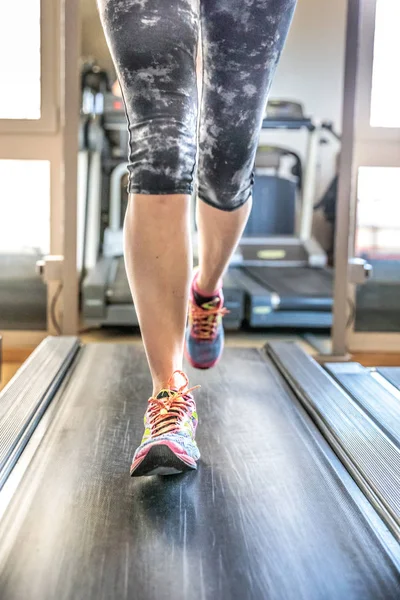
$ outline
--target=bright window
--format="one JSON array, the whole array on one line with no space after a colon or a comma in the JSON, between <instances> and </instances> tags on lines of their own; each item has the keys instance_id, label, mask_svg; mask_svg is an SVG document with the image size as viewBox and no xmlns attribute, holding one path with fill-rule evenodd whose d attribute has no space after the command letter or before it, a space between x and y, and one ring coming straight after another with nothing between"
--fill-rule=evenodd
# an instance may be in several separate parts
<instances>
[{"instance_id":1,"label":"bright window","mask_svg":"<svg viewBox=\"0 0 400 600\"><path fill-rule=\"evenodd\" d=\"M41 115L40 50L40 0L0 0L0 71L1 83L0 106L0 119L39 119Z\"/></svg>"},{"instance_id":2,"label":"bright window","mask_svg":"<svg viewBox=\"0 0 400 600\"><path fill-rule=\"evenodd\" d=\"M21 252L34 250L39 254L49 253L50 247L50 162L41 160L0 160L0 252Z\"/></svg>"},{"instance_id":3,"label":"bright window","mask_svg":"<svg viewBox=\"0 0 400 600\"><path fill-rule=\"evenodd\" d=\"M358 255L367 255L370 259L377 258L400 258L400 168L388 167L362 167L359 169L358 182L357 229L356 242L356 251Z\"/></svg>"},{"instance_id":4,"label":"bright window","mask_svg":"<svg viewBox=\"0 0 400 600\"><path fill-rule=\"evenodd\" d=\"M371 103L371 112L370 123L372 127L400 127L400 71L399 67L400 47L400 0L377 0L376 9L375 35Z\"/></svg>"}]
</instances>

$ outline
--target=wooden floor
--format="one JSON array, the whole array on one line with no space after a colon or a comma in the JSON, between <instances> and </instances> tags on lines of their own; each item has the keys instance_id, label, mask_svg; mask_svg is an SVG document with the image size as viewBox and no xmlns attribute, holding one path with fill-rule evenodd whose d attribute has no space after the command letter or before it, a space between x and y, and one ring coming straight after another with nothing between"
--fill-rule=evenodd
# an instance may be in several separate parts
<instances>
[{"instance_id":1,"label":"wooden floor","mask_svg":"<svg viewBox=\"0 0 400 600\"><path fill-rule=\"evenodd\" d=\"M295 335L272 334L260 333L234 332L226 334L226 343L227 347L263 347L267 342L279 339L283 339L289 341L295 341L301 345L305 351L312 355L316 354L315 349L300 337ZM124 343L141 344L141 339L139 334L127 334L111 329L109 330L96 330L83 332L80 336L83 343ZM0 385L0 391L14 375L18 369L27 358L34 348L26 348L7 350L3 351L3 361ZM358 362L365 366L400 366L400 353L359 353L352 356L353 362Z\"/></svg>"}]
</instances>

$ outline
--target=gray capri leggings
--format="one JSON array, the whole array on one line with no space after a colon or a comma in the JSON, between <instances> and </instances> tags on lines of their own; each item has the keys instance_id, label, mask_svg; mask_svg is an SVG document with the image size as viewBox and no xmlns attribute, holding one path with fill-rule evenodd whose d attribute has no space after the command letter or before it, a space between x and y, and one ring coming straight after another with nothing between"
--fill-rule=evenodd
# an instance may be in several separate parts
<instances>
[{"instance_id":1,"label":"gray capri leggings","mask_svg":"<svg viewBox=\"0 0 400 600\"><path fill-rule=\"evenodd\" d=\"M198 147L197 194L201 200L219 209L230 211L242 206L251 195L254 160L268 93L274 72L288 32L297 0L98 0L101 19L120 83L128 119L129 137L129 193L152 194L191 194L196 173L196 159ZM196 75L197 48L200 29L202 42L203 82L199 120Z\"/></svg>"}]
</instances>

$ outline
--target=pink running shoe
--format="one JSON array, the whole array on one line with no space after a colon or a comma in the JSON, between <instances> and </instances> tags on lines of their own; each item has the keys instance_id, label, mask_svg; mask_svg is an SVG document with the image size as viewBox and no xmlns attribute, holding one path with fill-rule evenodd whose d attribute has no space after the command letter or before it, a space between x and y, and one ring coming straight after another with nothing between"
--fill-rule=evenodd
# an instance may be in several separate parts
<instances>
[{"instance_id":1,"label":"pink running shoe","mask_svg":"<svg viewBox=\"0 0 400 600\"><path fill-rule=\"evenodd\" d=\"M216 365L222 354L224 346L224 331L222 321L223 317L230 311L223 307L224 299L222 290L222 286L212 294L212 299L203 303L197 301L195 297L203 296L196 284L198 273L196 272L192 284L189 303L189 318L185 341L185 353L188 360L193 367L200 369L207 369Z\"/></svg>"},{"instance_id":2,"label":"pink running shoe","mask_svg":"<svg viewBox=\"0 0 400 600\"><path fill-rule=\"evenodd\" d=\"M200 454L195 440L195 436L198 420L196 405L191 392L199 386L188 389L188 377L181 371L175 371L171 377L165 389L161 390L157 396L149 399L149 405L144 417L145 431L140 445L135 452L131 469L131 476L157 475L168 475L181 473L188 470L196 469ZM177 389L173 385L174 375L180 375L184 381L183 385Z\"/></svg>"}]
</instances>

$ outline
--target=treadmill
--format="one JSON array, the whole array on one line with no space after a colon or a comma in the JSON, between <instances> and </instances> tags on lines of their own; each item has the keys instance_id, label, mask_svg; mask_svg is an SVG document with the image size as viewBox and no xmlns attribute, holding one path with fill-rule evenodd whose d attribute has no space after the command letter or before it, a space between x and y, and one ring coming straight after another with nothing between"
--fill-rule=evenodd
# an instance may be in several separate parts
<instances>
[{"instance_id":1,"label":"treadmill","mask_svg":"<svg viewBox=\"0 0 400 600\"><path fill-rule=\"evenodd\" d=\"M329 291L323 293L322 302L317 302L322 290L313 288L308 302L298 303L296 290L296 308L290 311L289 296L281 302L282 290L279 277L274 289L263 282L264 271L258 270L256 279L243 265L263 265L279 258L279 264L283 266L282 252L286 259L285 264L303 264L324 265L326 261L325 254L312 240L301 246L293 233L295 227L296 199L300 188L311 189L313 183L307 171L303 182L300 159L295 152L286 149L260 145L256 160L254 198L259 200L245 230L250 236L245 235L240 246L240 257L237 253L232 263L242 270L231 269L224 278L225 305L229 311L223 322L226 330L239 330L246 318L252 327L291 326L316 327L316 323L328 328L331 324L330 308L331 281L328 277ZM103 179L98 161L94 163L89 176L90 182L88 232L86 269L87 273L82 286L82 306L83 320L86 326L136 326L138 322L125 271L123 256L122 226L126 204L127 162L121 162L127 142L126 117L121 99L105 93L102 125L110 156L103 154ZM294 129L306 129L310 134L309 154L315 156L315 128L309 118L305 118L300 104L271 100L268 105L268 116L263 123L263 129L283 127ZM92 223L100 221L100 205L108 204L107 226L103 233ZM275 247L265 247L266 237L259 238L261 222L263 235L279 231L287 235L283 238L272 237ZM290 173L280 178L281 164L288 158L292 160ZM264 196L276 198L276 202L263 202ZM196 232L194 231L194 245L196 261ZM105 170L110 176L104 177ZM192 221L195 228L194 214Z\"/></svg>"},{"instance_id":2,"label":"treadmill","mask_svg":"<svg viewBox=\"0 0 400 600\"><path fill-rule=\"evenodd\" d=\"M224 280L225 305L229 312L224 321L225 330L239 330L245 321L252 328L328 329L332 326L333 272L326 266L327 260L325 252L311 236L315 183L316 159L322 130L331 131L330 125L315 126L310 118L306 117L300 103L272 99L268 104L266 117L263 122L263 131L279 129L304 130L308 133L308 154L304 178L299 157L291 150L260 145L255 166L254 208L238 249L231 262L231 267ZM112 152L112 159L106 159L110 176L93 187L107 189L108 207L108 223L101 238L99 225L93 235L93 222L100 219L100 208L89 209L89 214L98 216L88 219L90 240L86 245L89 259L87 274L82 286L82 306L83 320L86 326L138 326L138 320L131 297L123 259L122 226L127 197L126 191L127 163L120 160L126 144L126 119L122 101L111 94L105 94L104 100L103 128ZM289 175L281 176L281 163L288 158L294 160ZM101 202L99 193L89 196L96 206ZM97 175L90 177L94 182L100 179L100 171L97 165ZM296 229L296 210L299 214L298 234L294 233ZM194 250L196 262L196 232L194 231Z\"/></svg>"},{"instance_id":3,"label":"treadmill","mask_svg":"<svg viewBox=\"0 0 400 600\"><path fill-rule=\"evenodd\" d=\"M227 348L221 363L207 374L189 369L191 382L203 384L196 396L201 418L197 439L202 453L198 471L182 476L129 478L131 456L141 437L146 394L152 389L142 345L100 343L83 345L74 337L46 338L0 395L0 597L4 600L110 600L223 600L398 600L400 593L400 434L399 369L372 371L353 364L320 366L295 343L275 342L262 349Z\"/></svg>"},{"instance_id":4,"label":"treadmill","mask_svg":"<svg viewBox=\"0 0 400 600\"><path fill-rule=\"evenodd\" d=\"M332 326L333 286L333 273L327 269L314 269L310 267L274 267L258 266L252 267L230 268L229 273L231 280L245 292L245 319L248 325L252 328L327 329Z\"/></svg>"},{"instance_id":5,"label":"treadmill","mask_svg":"<svg viewBox=\"0 0 400 600\"><path fill-rule=\"evenodd\" d=\"M128 142L128 133L122 99L106 92L102 98L101 118L89 124L89 134L94 125L96 129L91 137L95 139L96 160L90 164L88 175L88 189L86 197L86 225L84 235L84 254L83 269L84 275L81 286L81 306L84 325L90 327L127 325L138 326L138 320L132 301L124 266L121 222L123 218L120 203L118 219L119 225L116 232L112 231L115 221L115 210L110 204L110 198L121 185L122 179L127 171L127 162L122 162ZM111 252L105 251L107 244L112 246Z\"/></svg>"},{"instance_id":6,"label":"treadmill","mask_svg":"<svg viewBox=\"0 0 400 600\"><path fill-rule=\"evenodd\" d=\"M108 154L103 152L101 169L98 161L94 163L89 176L91 182L88 200L88 240L86 244L86 269L87 273L82 285L82 313L84 324L88 327L111 326L138 326L138 318L133 304L125 269L123 254L123 234L122 227L127 201L127 162L121 162L121 157L125 155L128 141L126 118L122 100L111 94L104 94L104 112L102 116L102 125ZM225 330L236 330L241 327L244 317L244 290L237 286L235 278L228 273L224 281L225 306L230 312L224 320ZM100 205L107 205L107 225L102 233L99 225L101 217ZM104 200L106 190L107 201Z\"/></svg>"},{"instance_id":7,"label":"treadmill","mask_svg":"<svg viewBox=\"0 0 400 600\"><path fill-rule=\"evenodd\" d=\"M247 299L245 313L246 319L250 327L313 329L329 329L332 324L333 290L333 272L327 265L327 258L325 252L311 235L315 187L316 159L322 130L330 132L337 138L328 123L318 127L305 115L301 104L293 102L277 100L269 102L267 109L267 117L263 123L263 129L270 130L276 129L307 130L309 137L305 175L303 179L301 207L298 231L289 235L252 236L245 230L237 252L232 261L233 276L245 291ZM266 193L260 202L267 204L270 194ZM255 176L260 172L256 162ZM259 210L256 205L252 210Z\"/></svg>"}]
</instances>

